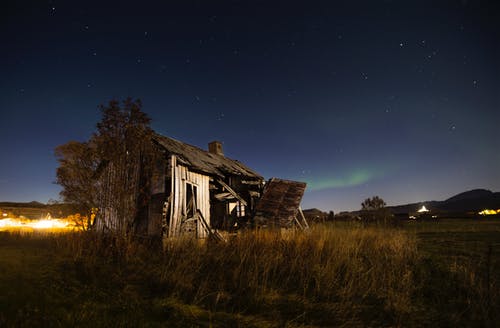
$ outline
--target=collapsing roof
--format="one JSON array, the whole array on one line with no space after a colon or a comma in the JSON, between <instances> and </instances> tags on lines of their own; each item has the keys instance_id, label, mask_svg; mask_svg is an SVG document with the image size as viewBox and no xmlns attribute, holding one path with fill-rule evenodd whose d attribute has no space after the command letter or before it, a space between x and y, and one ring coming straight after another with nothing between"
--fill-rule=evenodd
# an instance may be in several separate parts
<instances>
[{"instance_id":1,"label":"collapsing roof","mask_svg":"<svg viewBox=\"0 0 500 328\"><path fill-rule=\"evenodd\" d=\"M155 134L153 138L154 141L168 152L177 156L178 161L194 170L223 178L229 175L235 175L252 179L263 179L263 177L240 162L236 160L231 159L219 154L215 154L171 138L163 136L159 134Z\"/></svg>"},{"instance_id":2,"label":"collapsing roof","mask_svg":"<svg viewBox=\"0 0 500 328\"><path fill-rule=\"evenodd\" d=\"M306 187L306 183L272 178L265 186L264 192L255 209L255 220L262 224L271 225L277 225L281 227L292 227L294 220L297 222L297 216L300 210L300 203Z\"/></svg>"}]
</instances>

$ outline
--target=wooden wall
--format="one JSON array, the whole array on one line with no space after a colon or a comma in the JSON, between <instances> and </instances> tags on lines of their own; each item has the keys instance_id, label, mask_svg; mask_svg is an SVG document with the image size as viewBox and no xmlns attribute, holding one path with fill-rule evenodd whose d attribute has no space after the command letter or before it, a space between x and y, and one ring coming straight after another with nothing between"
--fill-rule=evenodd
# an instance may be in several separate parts
<instances>
[{"instance_id":1,"label":"wooden wall","mask_svg":"<svg viewBox=\"0 0 500 328\"><path fill-rule=\"evenodd\" d=\"M209 176L189 171L188 167L177 163L176 156L172 154L171 159L172 178L171 193L170 220L168 237L172 237L179 236L181 232L183 223L187 218L187 205L189 201L187 198L188 190L192 185L196 187L196 208L200 210L208 224L210 224L210 205L209 182ZM196 237L200 238L204 238L207 234L201 222L197 221Z\"/></svg>"}]
</instances>

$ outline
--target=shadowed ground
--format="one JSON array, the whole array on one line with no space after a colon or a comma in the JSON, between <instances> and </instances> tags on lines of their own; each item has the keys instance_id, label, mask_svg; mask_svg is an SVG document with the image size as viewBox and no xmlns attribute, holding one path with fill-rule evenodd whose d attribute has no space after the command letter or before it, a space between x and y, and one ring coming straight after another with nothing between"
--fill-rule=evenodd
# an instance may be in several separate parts
<instances>
[{"instance_id":1,"label":"shadowed ground","mask_svg":"<svg viewBox=\"0 0 500 328\"><path fill-rule=\"evenodd\" d=\"M0 326L7 326L211 326L277 327L288 326L418 326L436 324L442 326L493 326L499 318L500 246L500 221L441 220L437 222L410 222L399 228L363 227L347 222L314 226L308 234L283 234L264 231L242 234L226 243L215 244L191 240L176 240L163 252L154 244L114 238L99 239L92 235L80 233L64 234L0 233Z\"/></svg>"}]
</instances>

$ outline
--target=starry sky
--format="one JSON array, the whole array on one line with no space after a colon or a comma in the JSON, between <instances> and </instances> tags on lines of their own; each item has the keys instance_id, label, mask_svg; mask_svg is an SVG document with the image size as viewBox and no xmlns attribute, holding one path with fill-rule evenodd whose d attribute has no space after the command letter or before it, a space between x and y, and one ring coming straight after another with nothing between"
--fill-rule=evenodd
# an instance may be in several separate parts
<instances>
[{"instance_id":1,"label":"starry sky","mask_svg":"<svg viewBox=\"0 0 500 328\"><path fill-rule=\"evenodd\" d=\"M365 198L378 194L390 205L429 200L442 200L466 190L480 187L500 192L500 7L497 1L182 1L20 1L3 2L0 9L0 201L46 201L58 198L60 188L53 183L57 166L53 148L71 140L83 141L89 138L100 118L98 106L112 99L140 98L157 132L206 149L208 141L222 140L226 156L242 161L267 178L278 177L308 182L308 188L303 200L303 207L337 211L358 209Z\"/></svg>"}]
</instances>

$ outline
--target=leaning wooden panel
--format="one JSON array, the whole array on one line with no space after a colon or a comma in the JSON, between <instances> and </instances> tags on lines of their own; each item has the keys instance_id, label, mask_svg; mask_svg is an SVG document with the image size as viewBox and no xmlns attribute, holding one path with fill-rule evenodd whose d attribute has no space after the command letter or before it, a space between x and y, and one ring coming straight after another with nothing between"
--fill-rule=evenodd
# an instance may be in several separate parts
<instances>
[{"instance_id":1,"label":"leaning wooden panel","mask_svg":"<svg viewBox=\"0 0 500 328\"><path fill-rule=\"evenodd\" d=\"M170 168L171 172L170 173L171 182L170 203L170 211L168 233L168 237L172 237L173 225L174 212L175 194L175 176L176 156L174 155L171 156L170 164Z\"/></svg>"},{"instance_id":2,"label":"leaning wooden panel","mask_svg":"<svg viewBox=\"0 0 500 328\"><path fill-rule=\"evenodd\" d=\"M184 185L185 183L182 178L185 174L185 168L180 165L174 165L174 173L172 179L174 183L174 191L172 203L173 205L173 214L171 218L171 228L169 234L170 237L174 237L179 235L182 215L184 206L184 198L185 190Z\"/></svg>"},{"instance_id":3,"label":"leaning wooden panel","mask_svg":"<svg viewBox=\"0 0 500 328\"><path fill-rule=\"evenodd\" d=\"M267 183L262 196L258 202L255 209L255 220L256 224L274 227L288 228L293 226L296 216L298 213L301 202L307 183L273 178Z\"/></svg>"},{"instance_id":4,"label":"leaning wooden panel","mask_svg":"<svg viewBox=\"0 0 500 328\"><path fill-rule=\"evenodd\" d=\"M204 176L202 177L203 191L204 189L203 198L203 209L202 207L204 217L209 225L210 228L212 228L211 224L210 211L210 195L209 182L209 178L208 176Z\"/></svg>"},{"instance_id":5,"label":"leaning wooden panel","mask_svg":"<svg viewBox=\"0 0 500 328\"><path fill-rule=\"evenodd\" d=\"M178 183L176 165L174 165L172 169L172 192L171 197L172 195L172 214L170 220L169 237L173 237L175 236L176 226L176 222L178 215L178 195L177 197L178 189Z\"/></svg>"},{"instance_id":6,"label":"leaning wooden panel","mask_svg":"<svg viewBox=\"0 0 500 328\"><path fill-rule=\"evenodd\" d=\"M195 181L196 179L197 189L197 210L204 212L205 205L204 202L204 196L207 191L208 193L208 190L204 190L203 180L203 176L199 174L196 174ZM198 218L197 227L197 237L199 238L203 238L206 236L206 232L204 228L203 227L202 223Z\"/></svg>"},{"instance_id":7,"label":"leaning wooden panel","mask_svg":"<svg viewBox=\"0 0 500 328\"><path fill-rule=\"evenodd\" d=\"M197 188L196 196L197 208L203 214L204 218L208 220L209 223L210 214L209 193L209 184L208 186L209 177L205 175L193 172L189 172L190 182L194 184ZM197 222L197 238L205 238L207 235L206 231L203 226L202 222Z\"/></svg>"}]
</instances>

